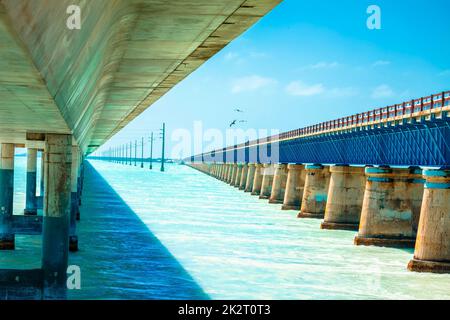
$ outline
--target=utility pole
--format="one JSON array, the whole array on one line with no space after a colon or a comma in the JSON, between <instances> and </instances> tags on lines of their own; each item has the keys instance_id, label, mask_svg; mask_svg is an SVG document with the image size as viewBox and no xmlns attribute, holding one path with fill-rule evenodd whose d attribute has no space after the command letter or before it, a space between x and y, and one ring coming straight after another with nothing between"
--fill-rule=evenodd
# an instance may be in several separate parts
<instances>
[{"instance_id":1,"label":"utility pole","mask_svg":"<svg viewBox=\"0 0 450 320\"><path fill-rule=\"evenodd\" d=\"M129 164L131 167L132 163L132 143L130 140L129 148L130 146L129 150L130 148L129 157Z\"/></svg>"},{"instance_id":2,"label":"utility pole","mask_svg":"<svg viewBox=\"0 0 450 320\"><path fill-rule=\"evenodd\" d=\"M144 137L142 137L141 144L141 168L144 168Z\"/></svg>"},{"instance_id":3,"label":"utility pole","mask_svg":"<svg viewBox=\"0 0 450 320\"><path fill-rule=\"evenodd\" d=\"M135 151L134 162L134 166L137 166L137 140L135 140Z\"/></svg>"},{"instance_id":4,"label":"utility pole","mask_svg":"<svg viewBox=\"0 0 450 320\"><path fill-rule=\"evenodd\" d=\"M160 171L163 172L164 172L165 153L165 124L164 122L161 131L162 146L161 161L161 167Z\"/></svg>"},{"instance_id":5,"label":"utility pole","mask_svg":"<svg viewBox=\"0 0 450 320\"><path fill-rule=\"evenodd\" d=\"M153 154L153 143L154 139L153 136L153 132L151 132L150 145L150 162L149 169L152 170Z\"/></svg>"}]
</instances>

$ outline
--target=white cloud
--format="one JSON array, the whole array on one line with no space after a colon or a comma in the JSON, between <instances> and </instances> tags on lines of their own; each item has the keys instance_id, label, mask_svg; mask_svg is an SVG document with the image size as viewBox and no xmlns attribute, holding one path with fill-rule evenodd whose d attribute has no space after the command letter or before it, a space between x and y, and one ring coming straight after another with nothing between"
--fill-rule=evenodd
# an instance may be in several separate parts
<instances>
[{"instance_id":1,"label":"white cloud","mask_svg":"<svg viewBox=\"0 0 450 320\"><path fill-rule=\"evenodd\" d=\"M224 57L226 61L236 60L239 56L239 54L234 52L229 52L224 56L226 57Z\"/></svg>"},{"instance_id":2,"label":"white cloud","mask_svg":"<svg viewBox=\"0 0 450 320\"><path fill-rule=\"evenodd\" d=\"M379 60L375 61L372 65L372 67L386 66L391 64L391 62L386 60Z\"/></svg>"},{"instance_id":3,"label":"white cloud","mask_svg":"<svg viewBox=\"0 0 450 320\"><path fill-rule=\"evenodd\" d=\"M232 88L232 93L238 93L251 91L255 91L265 87L272 86L276 84L276 80L272 79L273 78L264 77L256 75L252 75L252 76L243 77L235 80L233 83Z\"/></svg>"},{"instance_id":4,"label":"white cloud","mask_svg":"<svg viewBox=\"0 0 450 320\"><path fill-rule=\"evenodd\" d=\"M359 91L359 90L353 87L345 87L341 88L333 88L329 90L328 89L328 93L332 96L337 97L349 97L358 95Z\"/></svg>"},{"instance_id":5,"label":"white cloud","mask_svg":"<svg viewBox=\"0 0 450 320\"><path fill-rule=\"evenodd\" d=\"M306 70L328 69L329 69L335 68L341 65L337 62L328 62L323 61L310 65L306 66L301 69Z\"/></svg>"},{"instance_id":6,"label":"white cloud","mask_svg":"<svg viewBox=\"0 0 450 320\"><path fill-rule=\"evenodd\" d=\"M288 94L295 96L312 96L322 94L326 95L329 97L334 97L338 98L355 96L359 94L359 89L352 87L342 87L328 88L321 84L317 84L309 85L301 81L294 81L287 85L285 89Z\"/></svg>"},{"instance_id":7,"label":"white cloud","mask_svg":"<svg viewBox=\"0 0 450 320\"><path fill-rule=\"evenodd\" d=\"M374 99L380 99L387 98L391 97L395 95L394 92L391 87L385 84L383 84L373 89L371 96Z\"/></svg>"},{"instance_id":8,"label":"white cloud","mask_svg":"<svg viewBox=\"0 0 450 320\"><path fill-rule=\"evenodd\" d=\"M286 92L294 96L312 96L320 94L324 92L325 91L325 87L321 84L308 85L301 81L294 81L289 84L288 84L286 88Z\"/></svg>"}]
</instances>

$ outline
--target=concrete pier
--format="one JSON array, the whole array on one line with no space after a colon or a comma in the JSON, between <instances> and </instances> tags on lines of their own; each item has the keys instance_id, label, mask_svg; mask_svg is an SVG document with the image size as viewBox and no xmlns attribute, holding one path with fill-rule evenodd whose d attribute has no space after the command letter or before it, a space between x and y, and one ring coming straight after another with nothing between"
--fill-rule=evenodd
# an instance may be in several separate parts
<instances>
[{"instance_id":1,"label":"concrete pier","mask_svg":"<svg viewBox=\"0 0 450 320\"><path fill-rule=\"evenodd\" d=\"M416 168L402 169L395 169L385 166L374 168L365 168L367 179L361 215L359 231L354 241L356 245L370 245L396 247L414 247L418 225L418 221L420 214L420 206L423 194L423 181L420 169Z\"/></svg>"},{"instance_id":2,"label":"concrete pier","mask_svg":"<svg viewBox=\"0 0 450 320\"><path fill-rule=\"evenodd\" d=\"M306 173L303 165L293 164L289 164L287 167L288 172L287 174L286 189L284 197L283 202L282 210L300 210L301 202L303 195L304 186L305 182L305 177Z\"/></svg>"},{"instance_id":3,"label":"concrete pier","mask_svg":"<svg viewBox=\"0 0 450 320\"><path fill-rule=\"evenodd\" d=\"M249 168L247 163L245 163L242 165L241 180L240 178L239 189L241 190L245 190L248 174L248 168Z\"/></svg>"},{"instance_id":4,"label":"concrete pier","mask_svg":"<svg viewBox=\"0 0 450 320\"><path fill-rule=\"evenodd\" d=\"M248 166L247 176L246 183L245 187L244 192L252 192L254 179L255 175L256 164L252 163L249 163Z\"/></svg>"},{"instance_id":5,"label":"concrete pier","mask_svg":"<svg viewBox=\"0 0 450 320\"><path fill-rule=\"evenodd\" d=\"M37 199L36 195L37 173L36 174L37 168L37 149L29 148L27 151L27 162L26 185L26 206L24 211L24 215L30 215L34 216L37 215Z\"/></svg>"},{"instance_id":6,"label":"concrete pier","mask_svg":"<svg viewBox=\"0 0 450 320\"><path fill-rule=\"evenodd\" d=\"M274 165L270 164L264 164L263 175L261 186L261 190L259 198L262 199L269 199L271 195L274 175Z\"/></svg>"},{"instance_id":7,"label":"concrete pier","mask_svg":"<svg viewBox=\"0 0 450 320\"><path fill-rule=\"evenodd\" d=\"M329 180L329 168L318 164L306 165L305 170L306 174L304 190L300 212L298 215L299 218L317 218L321 219L324 218L325 209L327 200Z\"/></svg>"},{"instance_id":8,"label":"concrete pier","mask_svg":"<svg viewBox=\"0 0 450 320\"><path fill-rule=\"evenodd\" d=\"M275 168L274 176L272 185L272 189L271 194L269 199L269 203L278 204L282 204L283 202L286 188L287 178L287 165L285 164L278 164L274 166Z\"/></svg>"},{"instance_id":9,"label":"concrete pier","mask_svg":"<svg viewBox=\"0 0 450 320\"><path fill-rule=\"evenodd\" d=\"M238 164L236 164L235 171L236 171L234 181L232 184L232 186L239 188L242 174L242 169L243 165L240 163Z\"/></svg>"},{"instance_id":10,"label":"concrete pier","mask_svg":"<svg viewBox=\"0 0 450 320\"><path fill-rule=\"evenodd\" d=\"M72 155L71 156L72 135L47 134L45 142L45 154L44 163L46 174L45 185L44 208L42 249L42 265L44 280L44 290L43 294L45 299L64 299L66 296L66 272L68 264L69 234L71 203L71 182L70 184Z\"/></svg>"},{"instance_id":11,"label":"concrete pier","mask_svg":"<svg viewBox=\"0 0 450 320\"><path fill-rule=\"evenodd\" d=\"M79 197L78 186L78 182L79 160L79 150L77 146L72 146L72 154L71 177L71 200L70 223L69 250L72 252L78 251L78 237L76 233L76 226L77 216L79 216L79 202L78 195Z\"/></svg>"},{"instance_id":12,"label":"concrete pier","mask_svg":"<svg viewBox=\"0 0 450 320\"><path fill-rule=\"evenodd\" d=\"M236 177L238 169L238 165L239 164L235 163L231 165L231 172L229 184L232 186L236 185L235 184Z\"/></svg>"},{"instance_id":13,"label":"concrete pier","mask_svg":"<svg viewBox=\"0 0 450 320\"><path fill-rule=\"evenodd\" d=\"M226 183L231 183L233 175L233 172L234 164L228 164L228 169L227 174Z\"/></svg>"},{"instance_id":14,"label":"concrete pier","mask_svg":"<svg viewBox=\"0 0 450 320\"><path fill-rule=\"evenodd\" d=\"M364 196L365 186L366 182L365 171L364 167L354 167L339 165L330 167L330 173L331 173L324 219L321 225L322 230L323 229L358 230Z\"/></svg>"},{"instance_id":15,"label":"concrete pier","mask_svg":"<svg viewBox=\"0 0 450 320\"><path fill-rule=\"evenodd\" d=\"M412 271L423 272L450 273L450 194L450 169L447 168L439 170L424 170L423 176L426 180L425 185L418 229L417 239L415 245L414 258L408 263L408 269Z\"/></svg>"},{"instance_id":16,"label":"concrete pier","mask_svg":"<svg viewBox=\"0 0 450 320\"><path fill-rule=\"evenodd\" d=\"M262 164L257 163L256 165L255 163L255 169L254 178L251 195L257 195L259 196L261 192L262 180L263 180L264 168Z\"/></svg>"},{"instance_id":17,"label":"concrete pier","mask_svg":"<svg viewBox=\"0 0 450 320\"><path fill-rule=\"evenodd\" d=\"M14 183L14 152L15 148L14 144L3 143L1 144L0 167L0 250L15 250L15 237L12 226L13 222L13 205Z\"/></svg>"}]
</instances>

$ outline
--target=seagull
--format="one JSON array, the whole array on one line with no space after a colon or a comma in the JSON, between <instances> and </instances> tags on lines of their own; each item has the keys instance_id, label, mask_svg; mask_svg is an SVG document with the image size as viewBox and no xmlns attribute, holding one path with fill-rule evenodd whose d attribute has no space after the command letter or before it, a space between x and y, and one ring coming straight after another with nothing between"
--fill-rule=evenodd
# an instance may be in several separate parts
<instances>
[{"instance_id":1,"label":"seagull","mask_svg":"<svg viewBox=\"0 0 450 320\"><path fill-rule=\"evenodd\" d=\"M234 111L239 112L245 112L242 110L238 109L234 109Z\"/></svg>"},{"instance_id":2,"label":"seagull","mask_svg":"<svg viewBox=\"0 0 450 320\"><path fill-rule=\"evenodd\" d=\"M231 127L236 124L237 120L233 120L230 124L229 127Z\"/></svg>"}]
</instances>

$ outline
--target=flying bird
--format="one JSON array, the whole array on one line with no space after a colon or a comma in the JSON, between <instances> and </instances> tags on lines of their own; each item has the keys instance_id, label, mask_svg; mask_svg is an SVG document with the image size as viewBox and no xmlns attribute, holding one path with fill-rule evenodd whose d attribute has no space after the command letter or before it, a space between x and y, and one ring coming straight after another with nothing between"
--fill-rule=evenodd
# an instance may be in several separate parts
<instances>
[{"instance_id":1,"label":"flying bird","mask_svg":"<svg viewBox=\"0 0 450 320\"><path fill-rule=\"evenodd\" d=\"M235 125L237 121L238 120L234 120L230 123L229 127L231 127Z\"/></svg>"},{"instance_id":2,"label":"flying bird","mask_svg":"<svg viewBox=\"0 0 450 320\"><path fill-rule=\"evenodd\" d=\"M234 111L238 112L242 112L240 113L245 112L243 110L239 109L234 109Z\"/></svg>"},{"instance_id":3,"label":"flying bird","mask_svg":"<svg viewBox=\"0 0 450 320\"><path fill-rule=\"evenodd\" d=\"M246 123L248 121L246 120L240 120L239 123Z\"/></svg>"}]
</instances>

